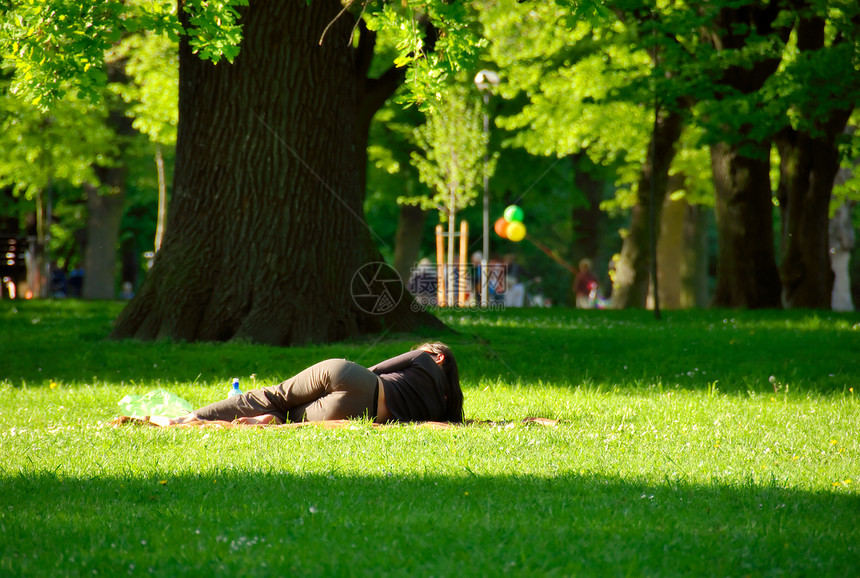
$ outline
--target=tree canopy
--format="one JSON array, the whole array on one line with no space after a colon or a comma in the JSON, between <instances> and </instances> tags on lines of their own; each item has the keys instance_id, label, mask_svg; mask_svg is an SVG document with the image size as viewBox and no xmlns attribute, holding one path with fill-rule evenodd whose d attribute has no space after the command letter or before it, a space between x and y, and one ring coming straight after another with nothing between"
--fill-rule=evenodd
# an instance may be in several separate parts
<instances>
[{"instance_id":1,"label":"tree canopy","mask_svg":"<svg viewBox=\"0 0 860 578\"><path fill-rule=\"evenodd\" d=\"M112 113L128 114L135 130L155 145L176 149L176 176L167 245L141 294L120 321L121 335L225 339L239 336L280 343L333 338L411 325L407 311L363 312L345 290L362 263L380 259L379 232L369 227L361 206L382 196L364 191L367 158L396 172L408 156L368 141L370 119L387 100L418 109L430 120L419 131L417 166L399 197L420 197L419 177L433 190L463 197L452 205L466 212L486 144L484 132L466 129L475 108L446 111L458 90L473 90L468 79L480 67L498 68L503 80L491 109L497 130L494 145L508 160L495 177L494 203L518 199L548 172L523 180L522 165L545 156L559 187L529 213L546 219L547 235L596 235L580 205L631 214L617 262L616 297L620 306L644 306L654 263L649 249L666 198L716 207L719 246L716 303L731 306L826 306L829 284L826 221L834 199L852 195L851 178L833 195L832 181L841 163L848 167L858 143L847 130L860 93L857 74L860 9L853 0L719 1L694 6L665 1L547 2L414 0L344 4L334 0L290 1L273 7L254 1L6 1L0 23L3 57L4 154L0 158L0 185L36 200L46 191L99 186L110 168L126 164L144 148L121 135ZM267 289L269 296L220 301L216 276L178 279L176 271L190 267L189 252L215 248L207 260L223 270L238 259L248 263L246 290L264 277L288 287L282 269L306 279L332 302L309 308L344 321L338 329L315 331L292 302L307 288ZM442 146L468 151L476 162L460 175L430 170ZM190 306L192 296L209 304L182 329L169 319L171 307ZM332 211L331 223L349 223L350 240L306 243L305 238L337 237L323 216ZM241 318L263 319L276 308L281 322L299 329L271 332ZM269 248L256 231L289 230L292 240ZM223 229L201 227L201 246L182 232L204 216ZM564 215L552 201L566 185L579 192L565 199ZM200 320L216 314L215 303L231 311L227 323ZM439 118L461 122L445 135ZM312 129L329 132L324 147ZM333 267L342 255L351 272Z\"/></svg>"}]
</instances>

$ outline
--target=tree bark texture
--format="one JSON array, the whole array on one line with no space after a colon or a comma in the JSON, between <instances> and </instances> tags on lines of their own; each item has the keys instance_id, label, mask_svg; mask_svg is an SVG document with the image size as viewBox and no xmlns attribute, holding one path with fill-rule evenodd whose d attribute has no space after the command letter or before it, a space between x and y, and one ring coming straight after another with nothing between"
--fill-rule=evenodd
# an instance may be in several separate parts
<instances>
[{"instance_id":1,"label":"tree bark texture","mask_svg":"<svg viewBox=\"0 0 860 578\"><path fill-rule=\"evenodd\" d=\"M651 260L650 255L651 220L649 212L650 203L653 202L657 212L654 226L659 232L661 208L667 193L669 168L676 152L676 145L683 129L683 115L680 111L661 110L657 119L652 137L654 141L649 150L649 157L643 167L638 184L637 203L632 210L629 232L624 239L620 256L616 266L616 274L612 297L612 308L645 307L649 293ZM650 199L652 186L654 191L654 199Z\"/></svg>"},{"instance_id":2,"label":"tree bark texture","mask_svg":"<svg viewBox=\"0 0 860 578\"><path fill-rule=\"evenodd\" d=\"M344 16L332 23L342 6L337 0L286 0L278 2L252 1L249 7L241 9L244 39L236 61L214 65L199 59L184 41L180 48L180 116L173 194L165 238L146 283L119 318L113 336L149 339L216 340L242 339L276 345L331 341L386 329L409 330L436 319L410 311L408 295L395 294L396 307L372 312L358 306L351 287L362 266L382 261L362 212L363 192L356 150L356 62L348 39L353 22ZM320 32L331 23L324 43L319 45Z\"/></svg>"}]
</instances>

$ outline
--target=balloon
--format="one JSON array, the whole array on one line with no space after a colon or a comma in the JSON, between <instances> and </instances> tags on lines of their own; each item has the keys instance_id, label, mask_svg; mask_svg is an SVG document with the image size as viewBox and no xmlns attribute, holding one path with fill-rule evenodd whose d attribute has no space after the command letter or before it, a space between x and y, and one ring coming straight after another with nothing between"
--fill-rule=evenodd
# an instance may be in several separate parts
<instances>
[{"instance_id":1,"label":"balloon","mask_svg":"<svg viewBox=\"0 0 860 578\"><path fill-rule=\"evenodd\" d=\"M509 222L522 222L524 217L524 213L522 209L516 205L510 205L505 209L504 214L504 218Z\"/></svg>"},{"instance_id":2,"label":"balloon","mask_svg":"<svg viewBox=\"0 0 860 578\"><path fill-rule=\"evenodd\" d=\"M496 220L494 225L494 229L497 234L498 235L503 238L507 238L506 235L506 229L509 223L504 218L500 218Z\"/></svg>"},{"instance_id":3,"label":"balloon","mask_svg":"<svg viewBox=\"0 0 860 578\"><path fill-rule=\"evenodd\" d=\"M525 238L526 234L526 226L521 222L517 221L513 221L508 224L506 228L506 234L507 238L514 242L518 242Z\"/></svg>"}]
</instances>

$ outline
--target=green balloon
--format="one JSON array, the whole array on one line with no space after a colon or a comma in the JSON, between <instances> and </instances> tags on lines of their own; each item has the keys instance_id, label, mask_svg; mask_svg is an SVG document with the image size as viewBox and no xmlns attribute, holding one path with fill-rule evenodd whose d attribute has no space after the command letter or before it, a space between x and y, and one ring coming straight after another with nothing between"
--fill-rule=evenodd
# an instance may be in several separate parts
<instances>
[{"instance_id":1,"label":"green balloon","mask_svg":"<svg viewBox=\"0 0 860 578\"><path fill-rule=\"evenodd\" d=\"M504 217L507 221L512 222L523 222L524 214L522 209L516 205L510 205L505 209L504 213Z\"/></svg>"}]
</instances>

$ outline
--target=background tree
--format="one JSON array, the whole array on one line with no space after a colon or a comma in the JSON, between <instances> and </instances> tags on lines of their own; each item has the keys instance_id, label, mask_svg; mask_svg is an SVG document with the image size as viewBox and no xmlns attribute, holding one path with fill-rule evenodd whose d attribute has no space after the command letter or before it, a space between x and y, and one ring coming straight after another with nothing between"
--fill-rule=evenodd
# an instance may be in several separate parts
<instances>
[{"instance_id":1,"label":"background tree","mask_svg":"<svg viewBox=\"0 0 860 578\"><path fill-rule=\"evenodd\" d=\"M840 9L828 10L828 3L796 2L797 19L792 50L785 55L779 86L786 109L784 126L774 138L780 161L780 177L777 189L782 225L780 270L783 303L788 307L830 308L833 283L828 233L833 184L842 159L839 148L848 139L844 129L860 97L860 82L856 69L859 57L855 41L860 28L860 5L848 4Z\"/></svg>"},{"instance_id":2,"label":"background tree","mask_svg":"<svg viewBox=\"0 0 860 578\"><path fill-rule=\"evenodd\" d=\"M64 238L75 238L81 257L73 260L85 270L83 296L89 298L114 298L116 294L117 247L127 188L129 158L125 157L136 135L126 114L126 106L107 86L122 86L129 81L125 73L127 54L114 50L122 33L119 27L110 25L121 5L107 2L96 6L71 3L43 3L15 4L0 21L8 52L4 53L4 62L15 72L9 93L25 97L18 100L19 106L28 106L49 118L55 118L63 101L74 99L81 103L73 113L81 116L78 129L63 127L69 131L63 155L75 154L91 163L84 180L73 179L70 184L82 190L87 206L83 216L88 226L80 229L79 220L58 225L72 227L75 233ZM60 268L69 269L71 259L67 258ZM96 38L89 37L90 30L101 32ZM76 34L69 31L69 26L78 27ZM126 4L137 9L140 2ZM97 128L97 121L106 125Z\"/></svg>"},{"instance_id":3,"label":"background tree","mask_svg":"<svg viewBox=\"0 0 860 578\"><path fill-rule=\"evenodd\" d=\"M128 170L126 155L129 144L134 135L131 119L126 115L125 104L118 96L107 92L102 101L107 113L105 121L113 136L114 153L97 160L93 168L98 181L83 184L87 200L87 242L85 247L83 297L89 299L113 299L116 295L116 275L120 225L125 204ZM105 63L108 82L122 84L128 82L123 59L114 59Z\"/></svg>"},{"instance_id":4,"label":"background tree","mask_svg":"<svg viewBox=\"0 0 860 578\"><path fill-rule=\"evenodd\" d=\"M112 148L113 134L105 125L104 116L99 108L70 94L54 103L50 111L43 111L11 95L9 91L9 84L5 82L0 93L0 148L4 152L0 156L0 187L8 187L13 194L32 204L32 213L35 217L31 232L36 241L32 251L36 261L31 269L30 290L37 296L49 297L50 263L65 252L64 243L75 241L71 231L61 231L51 226L55 220L82 202L82 188L85 183L99 183L93 169L97 159L106 157Z\"/></svg>"},{"instance_id":5,"label":"background tree","mask_svg":"<svg viewBox=\"0 0 860 578\"><path fill-rule=\"evenodd\" d=\"M703 58L705 62L719 62L712 98L707 101L705 114L710 130L720 140L711 144L712 166L715 182L719 253L715 303L722 306L776 307L780 305L780 284L775 260L771 193L769 177L770 130L773 125L765 106L760 90L779 67L782 51L791 29L790 16L782 11L778 3L753 2L734 6L713 6L707 15L711 21L708 36L715 52L714 59Z\"/></svg>"},{"instance_id":6,"label":"background tree","mask_svg":"<svg viewBox=\"0 0 860 578\"><path fill-rule=\"evenodd\" d=\"M495 170L490 182L490 201L491 219L499 218L506 205L521 202L527 211L530 236L525 242L516 243L500 238L491 231L490 247L493 254L514 254L519 264L524 265L531 278L540 278L539 287L529 287L530 292L539 291L555 303L564 303L571 286L571 278L554 257L571 260L564 250L574 235L583 237L575 246L590 244L611 255L611 249L604 248L604 231L598 227L604 219L591 222L590 217L603 198L605 182L590 179L587 172L576 169L578 162L589 162L580 158L547 159L539 155L532 155L521 147L502 145L516 134L491 126L489 148L495 160ZM392 101L375 117L369 149L369 176L366 206L368 221L383 240L381 251L394 265L403 279L408 279L412 269L422 256L436 261L434 234L436 206L424 210L419 201L428 194L409 158L416 149L410 137L426 116L414 107L404 108ZM460 218L470 222L469 252L481 251L483 246L482 227L483 213L481 202L459 209ZM491 98L490 103L490 119L515 111L515 105L501 98ZM570 219L559 219L559 207L569 207L583 225L574 228ZM470 80L461 86L476 105L482 98ZM578 187L588 188L590 193L598 195L596 201L587 208ZM582 234L587 226L601 231L590 237ZM397 199L416 199L417 204L397 204ZM597 254L585 249L579 257Z\"/></svg>"},{"instance_id":7,"label":"background tree","mask_svg":"<svg viewBox=\"0 0 860 578\"><path fill-rule=\"evenodd\" d=\"M431 107L426 123L414 131L414 138L418 149L412 153L412 162L418 171L420 180L432 191L431 195L400 200L405 204L420 204L423 208L436 207L447 224L448 232L447 258L449 295L456 282L453 264L457 262L455 256L456 217L459 211L473 204L480 191L480 185L485 170L490 177L494 171L494 163L491 159L485 166L484 158L488 145L488 136L482 129L482 113L461 89L451 91Z\"/></svg>"},{"instance_id":8,"label":"background tree","mask_svg":"<svg viewBox=\"0 0 860 578\"><path fill-rule=\"evenodd\" d=\"M858 11L857 3L799 2L752 2L720 7L709 30L710 42L722 59L699 58L703 63L720 63L714 91L703 107L707 112L704 118L718 142L712 147L718 196L718 220L720 248L716 304L735 306L828 306L832 277L827 256L827 208L839 159L838 140L857 98L856 74L848 72L857 58L857 47L839 40L846 37L856 38ZM776 142L782 158L777 196L784 234L778 273L773 247L773 194L769 177L771 147Z\"/></svg>"},{"instance_id":9,"label":"background tree","mask_svg":"<svg viewBox=\"0 0 860 578\"><path fill-rule=\"evenodd\" d=\"M491 42L491 54L513 82L501 90L507 98L517 99L520 91L527 92L529 96L520 113L498 121L507 130L522 130L512 141L538 154L581 155L588 158L590 163L579 162L580 173L591 165L592 176L614 171L620 206L632 211L615 273L613 301L618 307L645 306L649 290L651 221L649 211L651 190L656 182L654 203L659 211L666 193L669 169L683 125L681 111L664 105L655 122L647 107L652 105L655 86L646 82L651 78L652 58L639 37L639 28L650 13L642 15L618 13L626 18L606 15L599 25L577 19L569 7L547 4L539 7L506 7L484 17ZM592 195L591 206L601 201ZM579 232L586 228L577 220Z\"/></svg>"},{"instance_id":10,"label":"background tree","mask_svg":"<svg viewBox=\"0 0 860 578\"><path fill-rule=\"evenodd\" d=\"M695 7L673 4L646 5L638 1L610 2L617 20L605 20L594 32L573 37L565 45L531 42L546 49L548 74L524 77L546 89L557 71L583 69L583 54L599 54L618 69L616 89L600 99L576 93L571 100L581 102L579 108L620 99L647 106L658 96L659 104L647 160L642 155L640 181L633 188L641 202L632 206L632 216L618 264L614 300L620 304L643 304L648 291L647 250L651 227L648 211L650 189L659 196L652 205L661 206L682 126L679 115L690 109L696 122L705 130L696 146L710 144L717 201L719 250L717 304L736 306L780 306L779 294L803 294L793 287L803 278L814 287L817 279L827 279L827 266L821 249L826 243L821 207L827 201L838 141L821 135L838 135L855 93L848 63L856 60L856 47L841 46L838 39L850 37L856 23L856 6L839 3L718 2ZM777 270L773 228L773 198L770 186L770 150L774 137L789 119L793 128L814 125L803 118L818 118L815 138L796 139L802 151L783 165L783 173L806 162L802 158L821 158L819 169L830 166L818 179L802 172L794 202L783 205L783 229L796 231L783 254L782 288ZM815 62L811 67L797 66L785 51L792 30L809 29L812 21L817 23L816 46L822 48L813 57L810 50L799 60ZM635 73L633 67L619 67L618 47L607 38L651 58L650 73ZM561 8L544 6L519 14L528 37L528 23L543 16L555 24L567 21ZM563 117L548 107L533 117L545 126ZM570 34L573 27L555 26L550 39ZM811 86L827 84L828 98L820 99ZM531 96L531 106L548 99L542 89ZM584 76L600 87L607 85L601 76ZM570 127L584 126L582 116L568 121ZM821 195L810 192L811 183L817 183ZM826 283L813 292L823 297ZM538 140L550 131L537 130ZM661 225L658 212L653 226ZM528 62L527 49L520 61ZM577 84L567 81L574 93Z\"/></svg>"},{"instance_id":11,"label":"background tree","mask_svg":"<svg viewBox=\"0 0 860 578\"><path fill-rule=\"evenodd\" d=\"M299 3L255 3L241 10L244 35L242 50L231 65L215 65L196 57L185 39L180 48L180 116L174 189L166 237L146 284L120 318L114 335L150 338L165 336L187 339L221 340L235 337L276 344L342 339L358 333L381 329L383 317L360 311L351 300L350 282L363 264L380 260L362 214L362 189L357 176L356 71L352 48L343 42L352 32L349 18L337 19L338 3L315 0L309 7ZM387 316L389 326L407 328L408 304L407 309ZM328 42L318 45L320 34L330 23Z\"/></svg>"},{"instance_id":12,"label":"background tree","mask_svg":"<svg viewBox=\"0 0 860 578\"><path fill-rule=\"evenodd\" d=\"M168 190L168 174L172 174L172 159L176 141L176 131L178 123L178 42L167 35L146 30L124 39L112 52L125 62L125 70L129 78L128 82L114 84L111 88L128 104L127 113L132 119L132 127L147 138L154 146L155 173L157 178L158 197L156 230L152 248L156 251L160 248L166 221ZM171 162L165 163L165 150Z\"/></svg>"}]
</instances>

